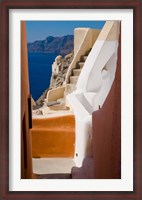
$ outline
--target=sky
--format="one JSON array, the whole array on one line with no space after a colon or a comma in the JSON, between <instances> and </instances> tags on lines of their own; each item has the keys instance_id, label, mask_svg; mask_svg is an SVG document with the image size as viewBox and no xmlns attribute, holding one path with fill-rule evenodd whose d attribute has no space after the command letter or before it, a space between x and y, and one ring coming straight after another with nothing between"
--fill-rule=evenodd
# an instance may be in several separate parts
<instances>
[{"instance_id":1,"label":"sky","mask_svg":"<svg viewBox=\"0 0 142 200\"><path fill-rule=\"evenodd\" d=\"M55 37L58 36L73 35L74 33L74 29L77 28L82 27L98 29L102 29L102 28L105 23L105 21L28 21L26 22L27 38L27 42L33 42L37 40L44 40L46 37L51 36Z\"/></svg>"}]
</instances>

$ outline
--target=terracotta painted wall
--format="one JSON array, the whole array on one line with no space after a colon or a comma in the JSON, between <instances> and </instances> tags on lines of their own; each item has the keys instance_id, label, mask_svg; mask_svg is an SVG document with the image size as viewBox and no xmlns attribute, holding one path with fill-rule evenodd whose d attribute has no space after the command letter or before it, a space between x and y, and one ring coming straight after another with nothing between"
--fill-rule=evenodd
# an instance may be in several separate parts
<instances>
[{"instance_id":1,"label":"terracotta painted wall","mask_svg":"<svg viewBox=\"0 0 142 200\"><path fill-rule=\"evenodd\" d=\"M26 33L26 26L24 21L22 21L21 24L21 178L31 178L33 177L32 170L32 165L31 146L31 142L29 125L28 106L29 88L28 66L27 48Z\"/></svg>"},{"instance_id":2,"label":"terracotta painted wall","mask_svg":"<svg viewBox=\"0 0 142 200\"><path fill-rule=\"evenodd\" d=\"M93 145L94 167L94 178L97 179L106 179L121 178L121 49L120 42L119 40L119 45L118 58L116 74L115 80L112 87L110 92L103 106L100 110L94 112L93 115L92 123L93 129Z\"/></svg>"}]
</instances>

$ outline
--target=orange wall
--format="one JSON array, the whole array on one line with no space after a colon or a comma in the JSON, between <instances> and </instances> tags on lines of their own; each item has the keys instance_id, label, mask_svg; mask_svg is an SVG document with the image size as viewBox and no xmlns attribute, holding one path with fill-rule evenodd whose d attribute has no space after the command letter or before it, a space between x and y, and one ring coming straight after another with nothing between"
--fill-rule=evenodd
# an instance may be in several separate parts
<instances>
[{"instance_id":1,"label":"orange wall","mask_svg":"<svg viewBox=\"0 0 142 200\"><path fill-rule=\"evenodd\" d=\"M32 178L32 165L31 146L31 142L29 125L28 106L29 88L28 66L27 48L26 33L26 28L25 23L23 20L21 23L21 178Z\"/></svg>"}]
</instances>

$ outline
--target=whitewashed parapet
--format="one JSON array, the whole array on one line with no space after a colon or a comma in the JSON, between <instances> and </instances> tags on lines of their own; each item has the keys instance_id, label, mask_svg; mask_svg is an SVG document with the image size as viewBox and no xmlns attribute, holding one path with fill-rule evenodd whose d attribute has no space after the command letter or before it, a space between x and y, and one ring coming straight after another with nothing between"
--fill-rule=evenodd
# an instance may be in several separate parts
<instances>
[{"instance_id":1,"label":"whitewashed parapet","mask_svg":"<svg viewBox=\"0 0 142 200\"><path fill-rule=\"evenodd\" d=\"M47 94L47 99L46 97L47 101L48 102L57 101L59 99L63 98L64 96L65 87L63 86L61 87L55 88L51 90L49 90Z\"/></svg>"}]
</instances>

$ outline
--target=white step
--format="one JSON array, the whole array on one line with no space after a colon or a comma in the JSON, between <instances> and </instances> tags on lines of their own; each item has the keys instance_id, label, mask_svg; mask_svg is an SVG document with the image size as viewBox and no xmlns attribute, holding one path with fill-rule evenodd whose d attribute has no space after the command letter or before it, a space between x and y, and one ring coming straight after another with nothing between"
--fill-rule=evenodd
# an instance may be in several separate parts
<instances>
[{"instance_id":1,"label":"white step","mask_svg":"<svg viewBox=\"0 0 142 200\"><path fill-rule=\"evenodd\" d=\"M88 56L91 50L90 48L88 51L86 51L85 55Z\"/></svg>"},{"instance_id":2,"label":"white step","mask_svg":"<svg viewBox=\"0 0 142 200\"><path fill-rule=\"evenodd\" d=\"M78 76L70 76L70 83L72 84L76 84L78 80Z\"/></svg>"},{"instance_id":3,"label":"white step","mask_svg":"<svg viewBox=\"0 0 142 200\"><path fill-rule=\"evenodd\" d=\"M71 173L71 169L74 165L75 166L74 160L71 158L34 158L32 159L33 165L33 173L38 174L60 174Z\"/></svg>"},{"instance_id":4,"label":"white step","mask_svg":"<svg viewBox=\"0 0 142 200\"><path fill-rule=\"evenodd\" d=\"M78 64L80 68L83 68L84 64L84 62L79 62Z\"/></svg>"},{"instance_id":5,"label":"white step","mask_svg":"<svg viewBox=\"0 0 142 200\"><path fill-rule=\"evenodd\" d=\"M81 69L73 69L73 72L74 76L79 76L81 72Z\"/></svg>"},{"instance_id":6,"label":"white step","mask_svg":"<svg viewBox=\"0 0 142 200\"><path fill-rule=\"evenodd\" d=\"M87 61L86 60L88 56L83 56L83 61Z\"/></svg>"}]
</instances>

